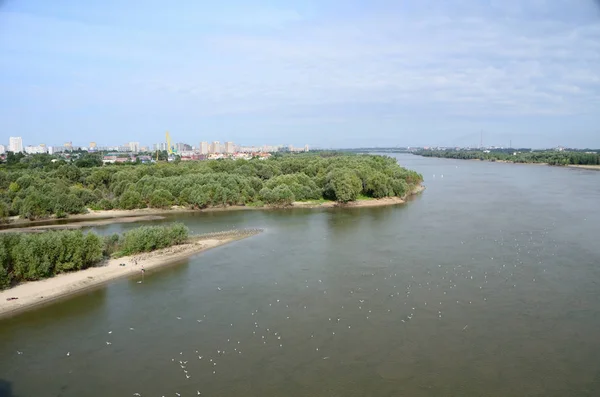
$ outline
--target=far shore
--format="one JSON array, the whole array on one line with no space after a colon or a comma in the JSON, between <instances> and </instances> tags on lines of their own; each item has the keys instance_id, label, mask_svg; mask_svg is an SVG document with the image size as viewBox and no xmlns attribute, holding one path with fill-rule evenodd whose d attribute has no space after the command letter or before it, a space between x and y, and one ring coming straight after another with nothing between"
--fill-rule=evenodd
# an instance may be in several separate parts
<instances>
[{"instance_id":1,"label":"far shore","mask_svg":"<svg viewBox=\"0 0 600 397\"><path fill-rule=\"evenodd\" d=\"M0 229L0 233L31 232L40 232L52 229L73 229L87 227L107 225L117 223L127 223L163 219L163 215L178 213L191 213L250 210L269 210L291 208L353 208L374 207L396 205L405 203L409 197L420 193L426 188L421 184L404 197L389 197L378 199L363 199L346 203L340 203L333 201L316 201L294 202L289 206L245 206L241 205L214 207L210 207L202 209L191 209L177 206L167 209L150 208L127 210L93 210L89 209L87 213L70 215L66 218L57 219L53 217L32 221L20 219L14 216L4 229ZM60 224L46 224L60 221Z\"/></svg>"},{"instance_id":2,"label":"far shore","mask_svg":"<svg viewBox=\"0 0 600 397\"><path fill-rule=\"evenodd\" d=\"M36 307L101 286L115 279L137 275L140 282L143 278L142 269L150 271L188 258L203 251L258 234L258 229L249 231L232 231L191 237L188 243L151 252L107 260L94 267L83 270L61 274L54 277L37 281L26 282L5 290L0 291L0 318L11 316ZM19 299L6 300L10 298L17 298Z\"/></svg>"},{"instance_id":3,"label":"far shore","mask_svg":"<svg viewBox=\"0 0 600 397\"><path fill-rule=\"evenodd\" d=\"M600 171L600 165L569 165L566 167L574 168L590 170L593 170Z\"/></svg>"},{"instance_id":4,"label":"far shore","mask_svg":"<svg viewBox=\"0 0 600 397\"><path fill-rule=\"evenodd\" d=\"M600 171L600 165L577 165L573 164L561 165L553 165L548 163L540 162L516 162L508 160L474 159L467 159L473 161L492 162L496 163L528 165L549 166L556 167L573 168L589 170L593 170ZM440 158L446 158L444 157L437 157ZM461 158L456 160L462 160Z\"/></svg>"}]
</instances>

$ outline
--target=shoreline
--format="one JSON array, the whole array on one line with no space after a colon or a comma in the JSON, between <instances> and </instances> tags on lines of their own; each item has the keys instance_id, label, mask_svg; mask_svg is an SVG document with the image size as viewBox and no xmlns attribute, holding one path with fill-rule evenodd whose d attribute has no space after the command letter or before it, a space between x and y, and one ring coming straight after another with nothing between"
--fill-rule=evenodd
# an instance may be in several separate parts
<instances>
[{"instance_id":1,"label":"shoreline","mask_svg":"<svg viewBox=\"0 0 600 397\"><path fill-rule=\"evenodd\" d=\"M258 234L259 230L235 231L209 234L191 237L189 242L155 251L142 253L124 257L107 259L96 266L87 269L62 274L46 279L26 282L5 290L0 290L0 319L8 317L69 297L83 293L89 290L103 286L114 280L134 275L141 275L142 266L145 270L155 270L185 259L210 249ZM17 300L6 300L12 297L17 297ZM125 266L119 265L125 262Z\"/></svg>"},{"instance_id":2,"label":"shoreline","mask_svg":"<svg viewBox=\"0 0 600 397\"><path fill-rule=\"evenodd\" d=\"M600 171L600 165L567 165L567 167L571 168L580 169L591 170L596 171Z\"/></svg>"},{"instance_id":3,"label":"shoreline","mask_svg":"<svg viewBox=\"0 0 600 397\"><path fill-rule=\"evenodd\" d=\"M420 156L425 157L433 158L454 160L465 161L473 161L482 162L497 163L508 164L525 165L548 166L553 167L564 168L583 169L587 170L600 171L600 165L582 165L574 164L556 165L543 162L518 162L507 160L475 159L466 159L446 157Z\"/></svg>"},{"instance_id":4,"label":"shoreline","mask_svg":"<svg viewBox=\"0 0 600 397\"><path fill-rule=\"evenodd\" d=\"M220 212L225 211L264 210L291 209L302 208L306 209L329 208L356 208L386 206L404 204L410 197L418 194L425 190L424 185L419 185L403 197L388 197L377 199L359 200L347 203L339 203L334 201L316 202L295 202L288 206L263 206L259 207L239 205L220 207L210 207L202 209L192 209L175 206L170 209L164 209L148 208L128 210L90 210L85 214L76 214L61 219L49 218L32 221L19 219L4 225L0 225L0 233L35 232L56 229L75 229L85 227L99 226L117 223L128 223L164 219L162 215L184 213ZM58 221L63 223L57 224L52 224Z\"/></svg>"}]
</instances>

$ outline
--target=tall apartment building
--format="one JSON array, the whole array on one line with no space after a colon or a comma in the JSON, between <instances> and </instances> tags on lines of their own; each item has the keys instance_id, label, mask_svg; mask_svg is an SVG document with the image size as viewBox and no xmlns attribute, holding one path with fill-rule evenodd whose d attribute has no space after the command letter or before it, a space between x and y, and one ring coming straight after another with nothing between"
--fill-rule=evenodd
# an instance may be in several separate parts
<instances>
[{"instance_id":1,"label":"tall apartment building","mask_svg":"<svg viewBox=\"0 0 600 397\"><path fill-rule=\"evenodd\" d=\"M25 147L25 153L30 154L37 154L46 153L47 151L46 147L41 145L37 146L32 146L30 145Z\"/></svg>"},{"instance_id":2,"label":"tall apartment building","mask_svg":"<svg viewBox=\"0 0 600 397\"><path fill-rule=\"evenodd\" d=\"M226 142L225 145L225 153L231 154L235 152L234 145L234 143L232 142Z\"/></svg>"},{"instance_id":3,"label":"tall apartment building","mask_svg":"<svg viewBox=\"0 0 600 397\"><path fill-rule=\"evenodd\" d=\"M19 152L23 152L23 142L21 137L10 137L9 140L9 151L16 153Z\"/></svg>"},{"instance_id":4,"label":"tall apartment building","mask_svg":"<svg viewBox=\"0 0 600 397\"><path fill-rule=\"evenodd\" d=\"M164 151L168 150L168 146L166 142L161 142L163 143L158 143L153 145L153 149L154 151L158 150L160 151Z\"/></svg>"},{"instance_id":5,"label":"tall apartment building","mask_svg":"<svg viewBox=\"0 0 600 397\"><path fill-rule=\"evenodd\" d=\"M129 151L133 152L134 153L138 153L140 150L140 143L138 142L129 142L128 147L129 145Z\"/></svg>"},{"instance_id":6,"label":"tall apartment building","mask_svg":"<svg viewBox=\"0 0 600 397\"><path fill-rule=\"evenodd\" d=\"M66 142L64 145L64 150L67 151L72 151L73 149L73 147L72 142Z\"/></svg>"},{"instance_id":7,"label":"tall apartment building","mask_svg":"<svg viewBox=\"0 0 600 397\"><path fill-rule=\"evenodd\" d=\"M200 142L199 149L200 154L208 154L209 152L209 146L208 142Z\"/></svg>"},{"instance_id":8,"label":"tall apartment building","mask_svg":"<svg viewBox=\"0 0 600 397\"><path fill-rule=\"evenodd\" d=\"M97 150L97 146L96 142L90 142L89 146L89 150L92 151L93 151Z\"/></svg>"},{"instance_id":9,"label":"tall apartment building","mask_svg":"<svg viewBox=\"0 0 600 397\"><path fill-rule=\"evenodd\" d=\"M4 154L6 153L6 149L4 145L0 145L0 154Z\"/></svg>"},{"instance_id":10,"label":"tall apartment building","mask_svg":"<svg viewBox=\"0 0 600 397\"><path fill-rule=\"evenodd\" d=\"M213 141L210 148L210 153L220 153L221 151L221 146L219 141Z\"/></svg>"}]
</instances>

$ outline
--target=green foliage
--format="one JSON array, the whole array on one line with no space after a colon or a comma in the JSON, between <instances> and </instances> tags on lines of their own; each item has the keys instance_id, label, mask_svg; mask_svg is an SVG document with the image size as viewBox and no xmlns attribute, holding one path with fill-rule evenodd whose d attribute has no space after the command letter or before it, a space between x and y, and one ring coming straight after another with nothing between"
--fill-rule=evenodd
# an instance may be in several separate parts
<instances>
[{"instance_id":1,"label":"green foliage","mask_svg":"<svg viewBox=\"0 0 600 397\"><path fill-rule=\"evenodd\" d=\"M355 172L348 169L338 169L330 172L327 176L326 194L332 199L342 203L346 203L351 201L355 201L362 190L362 184Z\"/></svg>"},{"instance_id":2,"label":"green foliage","mask_svg":"<svg viewBox=\"0 0 600 397\"><path fill-rule=\"evenodd\" d=\"M102 239L96 235L91 233L85 234L80 231L57 231L55 232L24 234L6 234L0 235L0 259L1 273L5 273L4 277L0 274L0 284L5 287L14 281L18 282L45 278L66 271L84 269L98 262L102 257Z\"/></svg>"},{"instance_id":3,"label":"green foliage","mask_svg":"<svg viewBox=\"0 0 600 397\"><path fill-rule=\"evenodd\" d=\"M213 160L192 162L98 166L97 156L83 153L71 164L62 160L52 163L50 157L25 157L29 164L0 165L0 202L6 203L9 215L19 215L24 218L33 219L54 215L61 216L84 212L88 207L94 209L133 209L150 207L165 208L175 204L198 209L215 206L270 204L275 205L287 205L295 201L316 201L328 199L344 202L355 200L359 194L370 197L403 196L422 181L421 175L400 167L394 158L368 155L348 155L331 152L319 154L279 154L270 159L232 160Z\"/></svg>"},{"instance_id":4,"label":"green foliage","mask_svg":"<svg viewBox=\"0 0 600 397\"><path fill-rule=\"evenodd\" d=\"M5 201L0 201L0 224L8 222L8 218L10 214L10 212L9 205L4 202Z\"/></svg>"},{"instance_id":5,"label":"green foliage","mask_svg":"<svg viewBox=\"0 0 600 397\"><path fill-rule=\"evenodd\" d=\"M124 193L119 200L118 205L120 209L130 210L132 209L141 208L145 205L139 192L129 190Z\"/></svg>"},{"instance_id":6,"label":"green foliage","mask_svg":"<svg viewBox=\"0 0 600 397\"><path fill-rule=\"evenodd\" d=\"M179 222L169 226L145 226L126 232L118 244L118 256L130 255L142 252L147 252L183 243L187 240L189 232L187 228Z\"/></svg>"},{"instance_id":7,"label":"green foliage","mask_svg":"<svg viewBox=\"0 0 600 397\"><path fill-rule=\"evenodd\" d=\"M71 230L24 234L20 233L0 233L0 289L7 288L15 283L46 278L60 273L79 270L93 266L101 261L104 257L116 255L126 255L149 251L183 243L188 239L188 230L184 225L178 223L164 226L143 227L129 231L122 236L115 234L103 238L93 233L85 233Z\"/></svg>"},{"instance_id":8,"label":"green foliage","mask_svg":"<svg viewBox=\"0 0 600 397\"><path fill-rule=\"evenodd\" d=\"M600 153L592 151L571 151L539 150L535 151L528 149L495 149L490 151L474 150L423 150L416 153L426 157L437 157L459 159L474 159L492 161L498 161L520 163L546 163L552 165L600 165Z\"/></svg>"},{"instance_id":9,"label":"green foliage","mask_svg":"<svg viewBox=\"0 0 600 397\"><path fill-rule=\"evenodd\" d=\"M150 196L150 202L149 200L150 207L157 208L166 208L170 207L173 203L174 199L173 195L167 190L163 189L160 189L153 192Z\"/></svg>"}]
</instances>

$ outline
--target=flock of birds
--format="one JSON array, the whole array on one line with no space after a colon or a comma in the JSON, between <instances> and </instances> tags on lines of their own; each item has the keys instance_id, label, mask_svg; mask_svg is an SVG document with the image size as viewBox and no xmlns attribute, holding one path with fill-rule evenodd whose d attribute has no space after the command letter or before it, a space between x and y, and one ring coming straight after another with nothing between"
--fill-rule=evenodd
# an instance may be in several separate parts
<instances>
[{"instance_id":1,"label":"flock of birds","mask_svg":"<svg viewBox=\"0 0 600 397\"><path fill-rule=\"evenodd\" d=\"M488 257L483 258L481 253L465 263L432 265L419 269L414 264L407 268L397 264L400 258L392 258L389 263L373 268L366 261L352 270L355 285L342 287L322 279L305 279L300 292L282 292L286 286L273 282L273 294L245 314L229 318L225 312L213 315L200 314L191 318L187 315L173 315L172 321L180 322L195 333L197 347L191 349L189 341L182 341L185 347L163 359L180 374L179 390L172 390L167 394L153 392L155 397L202 395L203 389L223 367L226 373L243 356L245 365L257 365L258 358L267 355L286 354L286 347L292 346L289 354L311 351L311 360L338 360L354 343L354 330L364 327L365 323L379 327L402 327L420 319L424 321L445 321L447 314L471 305L482 306L494 298L498 287L516 289L518 285L538 282L546 271L544 259L557 254L553 250L557 245L549 240L548 230L524 232L519 235L502 234L496 237L479 236L478 241L460 243L480 245L485 242L490 248ZM243 286L214 286L214 294L226 294L233 289L242 290ZM113 331L108 329L104 343L108 348L117 341L112 339ZM457 332L467 332L469 324L454 324ZM234 302L232 298L227 304L246 307L247 302ZM149 396L148 392L132 391L132 396ZM332 340L343 341L333 348ZM204 341L203 330L211 335ZM68 351L64 355L71 358L75 355ZM135 332L136 328L130 327L124 331Z\"/></svg>"}]
</instances>

